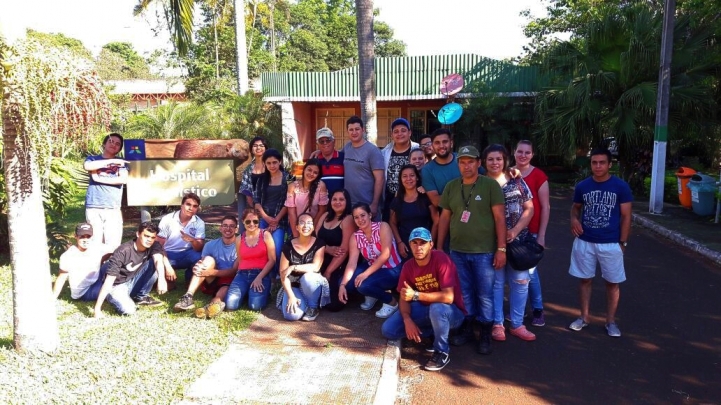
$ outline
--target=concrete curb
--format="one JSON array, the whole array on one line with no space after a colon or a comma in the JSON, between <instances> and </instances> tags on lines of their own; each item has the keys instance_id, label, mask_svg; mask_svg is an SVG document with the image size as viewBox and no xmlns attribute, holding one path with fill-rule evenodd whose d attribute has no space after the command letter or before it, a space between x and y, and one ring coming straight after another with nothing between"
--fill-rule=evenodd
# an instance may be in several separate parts
<instances>
[{"instance_id":1,"label":"concrete curb","mask_svg":"<svg viewBox=\"0 0 721 405\"><path fill-rule=\"evenodd\" d=\"M383 362L381 368L381 374L374 398L373 405L391 405L395 403L396 396L398 385L400 361L401 357L400 349L401 340L389 340L384 355Z\"/></svg>"},{"instance_id":2,"label":"concrete curb","mask_svg":"<svg viewBox=\"0 0 721 405\"><path fill-rule=\"evenodd\" d=\"M699 242L695 240L691 239L684 235L660 225L652 220L637 214L633 214L633 222L639 225L649 229L671 240L676 243L702 255L703 256L710 259L716 263L721 264L721 252L710 249Z\"/></svg>"}]
</instances>

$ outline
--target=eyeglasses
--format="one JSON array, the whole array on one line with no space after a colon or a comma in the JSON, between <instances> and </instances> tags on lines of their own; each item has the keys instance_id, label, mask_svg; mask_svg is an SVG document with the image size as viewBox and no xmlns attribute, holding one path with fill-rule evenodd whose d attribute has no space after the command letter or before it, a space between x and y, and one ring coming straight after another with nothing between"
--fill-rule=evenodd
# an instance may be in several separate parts
<instances>
[{"instance_id":1,"label":"eyeglasses","mask_svg":"<svg viewBox=\"0 0 721 405\"><path fill-rule=\"evenodd\" d=\"M303 221L299 222L298 221L298 225L303 226L313 226L313 221L308 221L302 222Z\"/></svg>"},{"instance_id":2,"label":"eyeglasses","mask_svg":"<svg viewBox=\"0 0 721 405\"><path fill-rule=\"evenodd\" d=\"M432 146L432 142L428 141L430 142L428 142L421 144L421 146L426 147Z\"/></svg>"},{"instance_id":3,"label":"eyeglasses","mask_svg":"<svg viewBox=\"0 0 721 405\"><path fill-rule=\"evenodd\" d=\"M235 229L236 227L236 225L233 225L224 224L220 225L220 228L225 229Z\"/></svg>"},{"instance_id":4,"label":"eyeglasses","mask_svg":"<svg viewBox=\"0 0 721 405\"><path fill-rule=\"evenodd\" d=\"M257 225L259 224L259 220L255 219L257 220L245 220L244 223L246 225L250 225L252 222L252 224Z\"/></svg>"},{"instance_id":5,"label":"eyeglasses","mask_svg":"<svg viewBox=\"0 0 721 405\"><path fill-rule=\"evenodd\" d=\"M265 145L263 144L255 144L251 146L254 148L265 148Z\"/></svg>"},{"instance_id":6,"label":"eyeglasses","mask_svg":"<svg viewBox=\"0 0 721 405\"><path fill-rule=\"evenodd\" d=\"M324 138L317 141L317 142L322 145L328 144L333 142L334 141L328 138Z\"/></svg>"}]
</instances>

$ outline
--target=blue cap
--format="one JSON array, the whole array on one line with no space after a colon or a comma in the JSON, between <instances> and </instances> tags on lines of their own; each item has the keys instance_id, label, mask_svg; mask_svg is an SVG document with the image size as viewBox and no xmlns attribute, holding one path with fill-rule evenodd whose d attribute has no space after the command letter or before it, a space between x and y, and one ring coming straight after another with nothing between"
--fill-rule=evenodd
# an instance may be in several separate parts
<instances>
[{"instance_id":1,"label":"blue cap","mask_svg":"<svg viewBox=\"0 0 721 405\"><path fill-rule=\"evenodd\" d=\"M423 240L427 242L431 242L432 238L431 234L429 230L423 227L418 227L414 229L413 229L409 237L409 242L415 239L419 239Z\"/></svg>"},{"instance_id":2,"label":"blue cap","mask_svg":"<svg viewBox=\"0 0 721 405\"><path fill-rule=\"evenodd\" d=\"M406 128L410 130L410 125L408 121L404 118L398 118L394 120L391 125L391 131L395 126L400 125L402 125L406 127Z\"/></svg>"}]
</instances>

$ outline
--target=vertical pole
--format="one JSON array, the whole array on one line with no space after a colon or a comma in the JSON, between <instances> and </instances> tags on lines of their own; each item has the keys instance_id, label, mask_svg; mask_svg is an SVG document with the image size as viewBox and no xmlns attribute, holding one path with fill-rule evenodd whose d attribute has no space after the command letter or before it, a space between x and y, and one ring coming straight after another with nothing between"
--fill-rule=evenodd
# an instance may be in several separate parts
<instances>
[{"instance_id":1,"label":"vertical pole","mask_svg":"<svg viewBox=\"0 0 721 405\"><path fill-rule=\"evenodd\" d=\"M653 156L649 211L656 214L662 213L663 207L664 184L665 176L665 166L668 132L668 116L670 93L670 71L672 56L674 23L675 19L675 0L665 0L664 17L662 38L661 61L659 76Z\"/></svg>"}]
</instances>

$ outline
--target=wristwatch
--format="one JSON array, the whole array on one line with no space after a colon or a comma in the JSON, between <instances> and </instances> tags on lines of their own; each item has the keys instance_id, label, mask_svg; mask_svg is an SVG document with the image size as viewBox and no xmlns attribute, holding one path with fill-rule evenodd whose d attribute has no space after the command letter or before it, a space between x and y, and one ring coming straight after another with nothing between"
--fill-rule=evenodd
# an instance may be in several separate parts
<instances>
[{"instance_id":1,"label":"wristwatch","mask_svg":"<svg viewBox=\"0 0 721 405\"><path fill-rule=\"evenodd\" d=\"M625 241L619 241L619 243L622 247L626 248L624 247L627 247L627 242Z\"/></svg>"},{"instance_id":2,"label":"wristwatch","mask_svg":"<svg viewBox=\"0 0 721 405\"><path fill-rule=\"evenodd\" d=\"M497 250L505 253L507 251L506 247L498 247Z\"/></svg>"},{"instance_id":3,"label":"wristwatch","mask_svg":"<svg viewBox=\"0 0 721 405\"><path fill-rule=\"evenodd\" d=\"M418 301L419 299L419 291L415 291L412 298L412 301Z\"/></svg>"}]
</instances>

